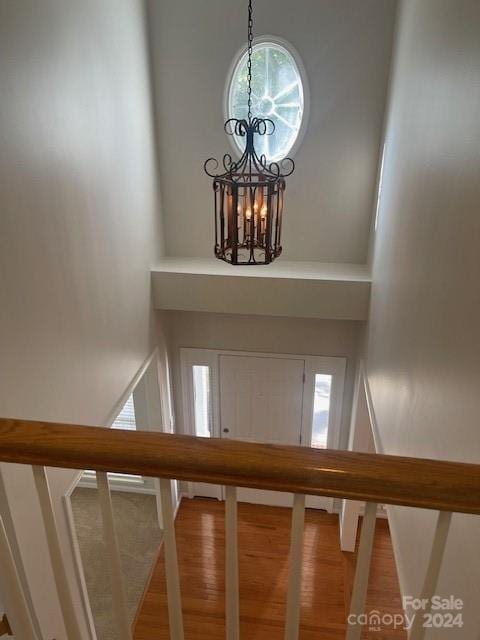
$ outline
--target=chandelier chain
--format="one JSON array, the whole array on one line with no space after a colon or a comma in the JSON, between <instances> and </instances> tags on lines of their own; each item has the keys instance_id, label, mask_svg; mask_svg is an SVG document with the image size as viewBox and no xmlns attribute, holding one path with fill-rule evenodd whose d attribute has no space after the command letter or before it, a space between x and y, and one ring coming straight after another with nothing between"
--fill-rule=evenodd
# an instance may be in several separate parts
<instances>
[{"instance_id":1,"label":"chandelier chain","mask_svg":"<svg viewBox=\"0 0 480 640\"><path fill-rule=\"evenodd\" d=\"M252 62L253 40L253 15L252 0L249 0L248 7L248 74L247 78L248 82L248 120L250 124L252 117Z\"/></svg>"}]
</instances>

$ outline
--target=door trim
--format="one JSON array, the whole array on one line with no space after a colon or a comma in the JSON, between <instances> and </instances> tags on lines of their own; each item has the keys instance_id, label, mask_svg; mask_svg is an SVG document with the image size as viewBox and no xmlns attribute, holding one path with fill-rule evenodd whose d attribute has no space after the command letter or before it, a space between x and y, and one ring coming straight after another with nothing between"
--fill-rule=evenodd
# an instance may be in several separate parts
<instances>
[{"instance_id":1,"label":"door trim","mask_svg":"<svg viewBox=\"0 0 480 640\"><path fill-rule=\"evenodd\" d=\"M183 433L195 436L195 429L193 411L193 379L191 375L192 365L209 366L211 378L211 437L220 438L220 356L256 357L301 360L305 363L305 377L303 389L300 441L301 446L310 446L312 433L315 378L316 373L332 374L332 384L327 447L337 449L341 440L343 399L347 358L343 357L244 351L189 348L181 347L180 352L181 386L183 417ZM333 510L333 499L324 498L329 512ZM189 497L193 497L193 483L187 483ZM220 499L224 499L223 488L220 495L211 495Z\"/></svg>"}]
</instances>

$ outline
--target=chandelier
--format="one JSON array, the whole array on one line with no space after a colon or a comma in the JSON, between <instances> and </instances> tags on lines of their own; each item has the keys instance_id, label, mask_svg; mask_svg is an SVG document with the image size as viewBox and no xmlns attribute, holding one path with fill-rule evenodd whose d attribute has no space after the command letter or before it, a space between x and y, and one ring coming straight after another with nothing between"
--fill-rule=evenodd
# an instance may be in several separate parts
<instances>
[{"instance_id":1,"label":"chandelier","mask_svg":"<svg viewBox=\"0 0 480 640\"><path fill-rule=\"evenodd\" d=\"M272 135L276 129L272 119L252 117L252 73L253 21L252 0L248 2L248 48L247 79L248 113L247 119L232 118L226 121L224 127L226 134L245 140L245 149L240 159L235 162L229 153L224 154L222 162L224 172L217 173L220 163L214 158L209 158L204 165L204 170L213 180L215 223L215 253L216 257L234 265L248 265L269 264L282 253L281 237L285 184L285 178L293 173L295 166L291 157L277 162L269 162L264 154L258 155L255 149L255 135Z\"/></svg>"}]
</instances>

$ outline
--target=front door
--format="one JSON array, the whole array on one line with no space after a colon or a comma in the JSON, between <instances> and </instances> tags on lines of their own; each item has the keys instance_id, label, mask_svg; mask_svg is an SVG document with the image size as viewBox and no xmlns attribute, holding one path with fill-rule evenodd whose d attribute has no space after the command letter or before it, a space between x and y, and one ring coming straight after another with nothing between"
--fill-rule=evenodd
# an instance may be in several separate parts
<instances>
[{"instance_id":1,"label":"front door","mask_svg":"<svg viewBox=\"0 0 480 640\"><path fill-rule=\"evenodd\" d=\"M235 440L276 444L300 445L301 441L303 394L305 366L304 359L231 355L221 355L219 364L220 378L220 426L221 436ZM285 506L292 506L292 495L280 492L266 491L238 488L238 501Z\"/></svg>"},{"instance_id":2,"label":"front door","mask_svg":"<svg viewBox=\"0 0 480 640\"><path fill-rule=\"evenodd\" d=\"M186 432L203 437L218 437L262 443L299 445L320 448L335 448L339 447L346 359L336 357L283 355L234 352L222 352L204 349L185 349L181 348L183 408ZM238 500L243 501L276 505L293 506L292 494L238 488ZM200 496L223 499L224 491L222 487L203 483L188 483L189 497ZM307 496L307 507L332 510L334 501L330 498Z\"/></svg>"}]
</instances>

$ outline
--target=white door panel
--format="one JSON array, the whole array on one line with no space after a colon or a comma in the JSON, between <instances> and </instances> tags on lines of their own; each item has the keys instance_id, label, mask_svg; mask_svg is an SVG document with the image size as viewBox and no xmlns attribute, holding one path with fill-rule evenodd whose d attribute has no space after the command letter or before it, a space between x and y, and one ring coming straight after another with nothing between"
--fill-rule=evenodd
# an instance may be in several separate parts
<instances>
[{"instance_id":1,"label":"white door panel","mask_svg":"<svg viewBox=\"0 0 480 640\"><path fill-rule=\"evenodd\" d=\"M302 413L304 361L266 357L234 356L220 356L220 393L222 433L233 439L247 441L284 444L300 444Z\"/></svg>"},{"instance_id":2,"label":"white door panel","mask_svg":"<svg viewBox=\"0 0 480 640\"><path fill-rule=\"evenodd\" d=\"M222 436L237 440L277 444L300 444L302 419L304 360L283 358L221 355L220 360L220 404L221 432ZM292 495L279 492L262 491L238 488L238 501L288 506L292 505Z\"/></svg>"}]
</instances>

